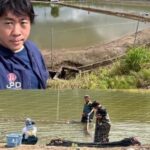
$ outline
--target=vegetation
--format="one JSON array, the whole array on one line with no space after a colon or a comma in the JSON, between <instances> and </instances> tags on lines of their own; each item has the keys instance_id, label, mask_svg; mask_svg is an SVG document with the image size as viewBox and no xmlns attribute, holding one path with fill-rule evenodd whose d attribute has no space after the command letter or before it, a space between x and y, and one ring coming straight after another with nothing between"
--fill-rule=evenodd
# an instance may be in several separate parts
<instances>
[{"instance_id":1,"label":"vegetation","mask_svg":"<svg viewBox=\"0 0 150 150\"><path fill-rule=\"evenodd\" d=\"M51 15L54 17L58 17L59 15L59 7L57 6L52 6L51 9Z\"/></svg>"},{"instance_id":2,"label":"vegetation","mask_svg":"<svg viewBox=\"0 0 150 150\"><path fill-rule=\"evenodd\" d=\"M73 88L94 89L119 89L148 88L150 87L150 48L144 47L133 47L135 48L130 48L127 52L126 56L122 59L116 62L110 66L104 67L90 73L86 73L81 75L78 75L75 79L67 80L49 80L49 88Z\"/></svg>"}]
</instances>

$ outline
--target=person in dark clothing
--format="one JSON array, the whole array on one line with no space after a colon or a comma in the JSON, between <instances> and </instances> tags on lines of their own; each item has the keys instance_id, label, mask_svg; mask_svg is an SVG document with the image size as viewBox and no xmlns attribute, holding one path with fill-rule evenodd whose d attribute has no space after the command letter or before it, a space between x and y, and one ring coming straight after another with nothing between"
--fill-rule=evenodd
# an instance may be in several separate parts
<instances>
[{"instance_id":1,"label":"person in dark clothing","mask_svg":"<svg viewBox=\"0 0 150 150\"><path fill-rule=\"evenodd\" d=\"M35 15L32 4L31 4L30 0L0 0L0 71L0 89L45 89L47 80L49 77L49 75L45 65L44 60L39 50L35 45L35 44L30 41L27 40L30 34L31 25L34 21Z\"/></svg>"},{"instance_id":2,"label":"person in dark clothing","mask_svg":"<svg viewBox=\"0 0 150 150\"><path fill-rule=\"evenodd\" d=\"M91 122L93 118L94 112L90 112L92 111L92 106L91 105L92 103L89 95L85 95L84 98L85 104L84 104L82 116L81 121L83 123L87 123L88 121Z\"/></svg>"},{"instance_id":3,"label":"person in dark clothing","mask_svg":"<svg viewBox=\"0 0 150 150\"><path fill-rule=\"evenodd\" d=\"M109 133L111 125L110 124L109 120L106 118L107 114L106 110L104 109L98 108L96 112L96 125L95 129L94 142L97 143L108 143L109 141Z\"/></svg>"},{"instance_id":4,"label":"person in dark clothing","mask_svg":"<svg viewBox=\"0 0 150 150\"><path fill-rule=\"evenodd\" d=\"M111 126L111 125L110 121L109 116L105 108L100 105L101 104L95 101L92 103L92 107L95 109L96 113L96 121L95 132L94 139L94 143L108 143L109 141L109 134Z\"/></svg>"},{"instance_id":5,"label":"person in dark clothing","mask_svg":"<svg viewBox=\"0 0 150 150\"><path fill-rule=\"evenodd\" d=\"M100 104L99 102L95 101L93 101L91 105L91 106L94 110L96 113L97 109L104 109L106 111L106 115L107 121L108 119L110 123L110 118L108 112L107 112L105 107Z\"/></svg>"}]
</instances>

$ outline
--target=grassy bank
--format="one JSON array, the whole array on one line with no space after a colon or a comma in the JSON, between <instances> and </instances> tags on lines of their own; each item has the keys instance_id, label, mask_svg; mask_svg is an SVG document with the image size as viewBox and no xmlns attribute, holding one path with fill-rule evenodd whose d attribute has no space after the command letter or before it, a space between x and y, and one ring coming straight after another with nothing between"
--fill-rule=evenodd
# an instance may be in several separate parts
<instances>
[{"instance_id":1,"label":"grassy bank","mask_svg":"<svg viewBox=\"0 0 150 150\"><path fill-rule=\"evenodd\" d=\"M150 88L150 48L148 47L135 47L133 48L129 48L126 55L123 59L119 60L111 65L101 68L90 73L86 73L81 75L78 75L75 79L67 80L49 80L48 83L48 87L51 88L72 88L93 89L121 89Z\"/></svg>"}]
</instances>

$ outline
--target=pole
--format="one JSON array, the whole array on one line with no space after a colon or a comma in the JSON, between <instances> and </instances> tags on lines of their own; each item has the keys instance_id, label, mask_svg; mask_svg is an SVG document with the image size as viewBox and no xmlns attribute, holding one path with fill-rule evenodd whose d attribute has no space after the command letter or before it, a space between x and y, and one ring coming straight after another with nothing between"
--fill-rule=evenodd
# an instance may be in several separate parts
<instances>
[{"instance_id":1,"label":"pole","mask_svg":"<svg viewBox=\"0 0 150 150\"><path fill-rule=\"evenodd\" d=\"M139 24L139 20L138 20L136 28L135 36L134 41L134 47L135 45L137 36Z\"/></svg>"},{"instance_id":2,"label":"pole","mask_svg":"<svg viewBox=\"0 0 150 150\"><path fill-rule=\"evenodd\" d=\"M57 110L56 119L58 122L59 118L59 108L60 102L60 98L59 87L58 89L57 102Z\"/></svg>"},{"instance_id":3,"label":"pole","mask_svg":"<svg viewBox=\"0 0 150 150\"><path fill-rule=\"evenodd\" d=\"M51 70L53 67L53 26L51 29Z\"/></svg>"}]
</instances>

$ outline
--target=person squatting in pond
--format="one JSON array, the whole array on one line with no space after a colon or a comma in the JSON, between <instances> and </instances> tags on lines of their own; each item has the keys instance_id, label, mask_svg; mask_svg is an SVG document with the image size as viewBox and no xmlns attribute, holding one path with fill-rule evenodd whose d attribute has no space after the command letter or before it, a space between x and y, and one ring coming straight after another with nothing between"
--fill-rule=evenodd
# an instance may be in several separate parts
<instances>
[{"instance_id":1,"label":"person squatting in pond","mask_svg":"<svg viewBox=\"0 0 150 150\"><path fill-rule=\"evenodd\" d=\"M109 134L111 126L110 119L108 114L105 108L99 103L95 101L94 101L91 106L95 109L96 113L95 111L96 119L95 133L94 136L94 143L108 143L109 141Z\"/></svg>"},{"instance_id":2,"label":"person squatting in pond","mask_svg":"<svg viewBox=\"0 0 150 150\"><path fill-rule=\"evenodd\" d=\"M29 118L28 117L25 121L25 126L22 130L22 144L32 144L32 145L36 144L38 140L37 135L37 127L35 126L35 122L34 122Z\"/></svg>"},{"instance_id":3,"label":"person squatting in pond","mask_svg":"<svg viewBox=\"0 0 150 150\"><path fill-rule=\"evenodd\" d=\"M89 95L85 95L84 98L85 103L83 109L82 117L81 118L81 122L83 123L87 123L88 121L91 122L93 118L94 114L95 113L90 111L92 111L92 105L91 107L92 103L91 99Z\"/></svg>"},{"instance_id":4,"label":"person squatting in pond","mask_svg":"<svg viewBox=\"0 0 150 150\"><path fill-rule=\"evenodd\" d=\"M49 76L48 72L45 65L43 58L39 50L35 45L34 43L28 40L28 38L30 34L31 25L34 21L35 15L32 4L31 4L30 0L0 0L0 89L45 89L46 87L46 83Z\"/></svg>"}]
</instances>

